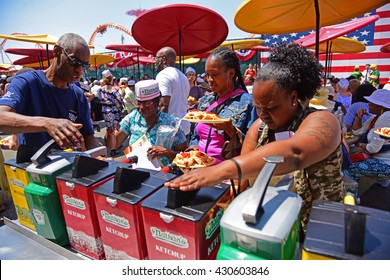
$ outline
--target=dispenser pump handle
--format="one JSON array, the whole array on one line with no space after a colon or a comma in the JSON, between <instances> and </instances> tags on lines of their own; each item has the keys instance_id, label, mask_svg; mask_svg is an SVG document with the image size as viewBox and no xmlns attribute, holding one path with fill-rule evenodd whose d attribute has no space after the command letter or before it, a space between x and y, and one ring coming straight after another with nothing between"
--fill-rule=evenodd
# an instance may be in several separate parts
<instances>
[{"instance_id":1,"label":"dispenser pump handle","mask_svg":"<svg viewBox=\"0 0 390 280\"><path fill-rule=\"evenodd\" d=\"M275 169L277 164L282 163L284 160L282 156L269 156L264 158L263 158L266 162L260 173L256 179L254 184L252 188L252 193L242 210L242 216L245 222L249 224L257 224L260 218L264 211L262 206L266 191L270 180Z\"/></svg>"},{"instance_id":2,"label":"dispenser pump handle","mask_svg":"<svg viewBox=\"0 0 390 280\"><path fill-rule=\"evenodd\" d=\"M56 143L53 139L49 141L36 152L31 158L31 162L35 164L37 166L43 165L51 161L51 160L48 156L48 155L51 150L56 144Z\"/></svg>"}]
</instances>

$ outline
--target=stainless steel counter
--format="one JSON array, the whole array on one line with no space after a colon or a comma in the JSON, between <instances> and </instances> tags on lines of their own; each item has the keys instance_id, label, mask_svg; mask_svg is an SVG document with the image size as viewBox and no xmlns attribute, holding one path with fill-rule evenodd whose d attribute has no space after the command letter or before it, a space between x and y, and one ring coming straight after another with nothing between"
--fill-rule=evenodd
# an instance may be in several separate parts
<instances>
[{"instance_id":1,"label":"stainless steel counter","mask_svg":"<svg viewBox=\"0 0 390 280\"><path fill-rule=\"evenodd\" d=\"M58 245L38 235L33 231L17 223L6 218L4 218L5 225L0 228L0 260L68 260L66 259L76 260L89 259L64 247Z\"/></svg>"}]
</instances>

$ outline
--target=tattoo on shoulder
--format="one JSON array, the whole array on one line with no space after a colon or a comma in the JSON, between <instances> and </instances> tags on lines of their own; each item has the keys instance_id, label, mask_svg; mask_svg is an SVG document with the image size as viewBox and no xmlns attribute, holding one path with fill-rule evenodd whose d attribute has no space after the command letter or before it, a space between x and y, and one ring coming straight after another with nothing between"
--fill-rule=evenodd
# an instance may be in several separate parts
<instances>
[{"instance_id":1,"label":"tattoo on shoulder","mask_svg":"<svg viewBox=\"0 0 390 280\"><path fill-rule=\"evenodd\" d=\"M338 132L337 128L333 127L333 124L332 124L327 120L318 116L313 116L313 123L305 133L306 134L313 137L325 148L329 148L328 141L330 139L332 139L337 136Z\"/></svg>"}]
</instances>

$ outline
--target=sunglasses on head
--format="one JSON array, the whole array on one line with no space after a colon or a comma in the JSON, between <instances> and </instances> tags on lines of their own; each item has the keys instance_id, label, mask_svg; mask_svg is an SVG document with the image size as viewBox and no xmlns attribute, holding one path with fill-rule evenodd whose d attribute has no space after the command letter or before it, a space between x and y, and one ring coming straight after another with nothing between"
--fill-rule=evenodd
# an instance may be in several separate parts
<instances>
[{"instance_id":1,"label":"sunglasses on head","mask_svg":"<svg viewBox=\"0 0 390 280\"><path fill-rule=\"evenodd\" d=\"M69 56L69 55L65 50L64 48L60 47L63 52L66 56L69 61L69 64L73 66L74 67L79 67L81 66L83 70L90 68L90 63L86 62L84 62L76 58Z\"/></svg>"}]
</instances>

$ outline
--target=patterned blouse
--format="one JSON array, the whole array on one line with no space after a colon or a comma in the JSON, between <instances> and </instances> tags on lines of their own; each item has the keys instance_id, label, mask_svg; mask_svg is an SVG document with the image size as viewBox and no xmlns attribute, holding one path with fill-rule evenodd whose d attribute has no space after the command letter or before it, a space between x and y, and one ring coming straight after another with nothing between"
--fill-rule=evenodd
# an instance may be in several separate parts
<instances>
[{"instance_id":1,"label":"patterned blouse","mask_svg":"<svg viewBox=\"0 0 390 280\"><path fill-rule=\"evenodd\" d=\"M143 135L146 134L149 140L153 146L162 146L168 149L172 149L188 140L186 138L184 131L183 131L180 126L178 132L174 128L177 124L177 119L173 117L173 116L163 112L158 112L158 119L157 123L153 128L148 131L148 126L144 118L140 114L137 110L133 110L131 113L124 117L120 124L120 128L124 133L130 137L129 141L129 145L131 145ZM166 157L162 157L160 160L165 167L169 162Z\"/></svg>"},{"instance_id":2,"label":"patterned blouse","mask_svg":"<svg viewBox=\"0 0 390 280\"><path fill-rule=\"evenodd\" d=\"M121 121L121 113L124 106L120 93L116 87L112 87L109 91L107 87L102 87L101 90L101 98L102 110L104 121L111 125L114 121L119 122Z\"/></svg>"}]
</instances>

